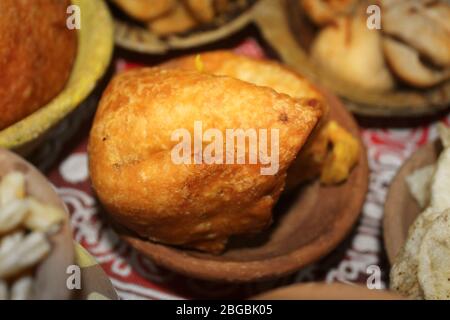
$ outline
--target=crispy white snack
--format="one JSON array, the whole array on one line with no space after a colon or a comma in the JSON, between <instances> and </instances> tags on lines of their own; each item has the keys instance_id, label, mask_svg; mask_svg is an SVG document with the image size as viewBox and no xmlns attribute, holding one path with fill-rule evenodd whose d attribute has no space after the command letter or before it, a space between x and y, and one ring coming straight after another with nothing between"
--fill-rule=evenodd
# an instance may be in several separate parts
<instances>
[{"instance_id":1,"label":"crispy white snack","mask_svg":"<svg viewBox=\"0 0 450 320\"><path fill-rule=\"evenodd\" d=\"M406 182L409 190L412 195L418 203L423 210L428 204L430 199L430 190L432 178L435 170L435 165L428 165L413 172L413 173L406 177Z\"/></svg>"},{"instance_id":2,"label":"crispy white snack","mask_svg":"<svg viewBox=\"0 0 450 320\"><path fill-rule=\"evenodd\" d=\"M22 200L14 200L13 202L9 202L6 206L0 208L0 235L10 232L15 229L19 227L25 219L28 213L28 206L26 201Z\"/></svg>"},{"instance_id":3,"label":"crispy white snack","mask_svg":"<svg viewBox=\"0 0 450 320\"><path fill-rule=\"evenodd\" d=\"M448 32L450 33L450 3L448 0L440 1L435 1L430 0L426 1L433 4L431 5L424 5L423 13L432 19L442 27Z\"/></svg>"},{"instance_id":4,"label":"crispy white snack","mask_svg":"<svg viewBox=\"0 0 450 320\"><path fill-rule=\"evenodd\" d=\"M0 208L6 205L14 200L23 199L25 195L25 178L23 174L17 171L14 171L7 174L1 179L0 184Z\"/></svg>"},{"instance_id":5,"label":"crispy white snack","mask_svg":"<svg viewBox=\"0 0 450 320\"><path fill-rule=\"evenodd\" d=\"M0 300L5 300L9 299L9 292L7 284L5 281L0 280Z\"/></svg>"},{"instance_id":6,"label":"crispy white snack","mask_svg":"<svg viewBox=\"0 0 450 320\"><path fill-rule=\"evenodd\" d=\"M33 232L25 237L19 244L8 251L0 255L0 279L8 278L18 274L23 271L35 265L43 259L50 251L51 247L44 233L40 232Z\"/></svg>"},{"instance_id":7,"label":"crispy white snack","mask_svg":"<svg viewBox=\"0 0 450 320\"><path fill-rule=\"evenodd\" d=\"M450 78L450 68L440 69L432 68L427 66L422 62L418 51L412 47L392 38L386 37L383 41L383 47L386 58L389 64L398 77L409 84L418 87L428 87L433 86Z\"/></svg>"},{"instance_id":8,"label":"crispy white snack","mask_svg":"<svg viewBox=\"0 0 450 320\"><path fill-rule=\"evenodd\" d=\"M52 227L57 226L64 220L64 216L60 209L53 206L47 205L44 204L31 197L26 200L27 201L29 213L28 214L24 221L24 226L29 229L35 231L39 231L48 232L52 231Z\"/></svg>"},{"instance_id":9,"label":"crispy white snack","mask_svg":"<svg viewBox=\"0 0 450 320\"><path fill-rule=\"evenodd\" d=\"M11 288L11 291L10 300L26 300L31 298L33 289L33 279L32 277L27 275L20 278L14 282Z\"/></svg>"},{"instance_id":10,"label":"crispy white snack","mask_svg":"<svg viewBox=\"0 0 450 320\"><path fill-rule=\"evenodd\" d=\"M312 58L321 68L326 70L338 78L367 90L382 91L386 91L394 87L394 80L386 64L382 50L382 39L379 30L371 30L367 28L365 15L361 12L353 17L342 17L337 19L334 25L327 26L320 31L313 44L312 49Z\"/></svg>"},{"instance_id":11,"label":"crispy white snack","mask_svg":"<svg viewBox=\"0 0 450 320\"><path fill-rule=\"evenodd\" d=\"M428 300L434 299L441 300L450 300L450 210L446 210L435 219L429 226L420 245L418 271L418 279L424 295L424 298Z\"/></svg>"},{"instance_id":12,"label":"crispy white snack","mask_svg":"<svg viewBox=\"0 0 450 320\"><path fill-rule=\"evenodd\" d=\"M405 244L399 253L396 258L390 274L391 288L404 295L414 298L423 298L423 294L418 280L419 250L425 234L435 219L441 215L441 213L450 208L450 199L448 191L450 188L450 147L449 145L450 129L440 125L439 132L444 148L438 159L435 172L432 180L431 187L430 205L424 212L420 214L409 230L407 240Z\"/></svg>"},{"instance_id":13,"label":"crispy white snack","mask_svg":"<svg viewBox=\"0 0 450 320\"><path fill-rule=\"evenodd\" d=\"M0 244L0 256L1 256L18 246L19 243L23 240L24 236L24 232L22 231L18 231L14 233L6 236L1 239Z\"/></svg>"}]
</instances>

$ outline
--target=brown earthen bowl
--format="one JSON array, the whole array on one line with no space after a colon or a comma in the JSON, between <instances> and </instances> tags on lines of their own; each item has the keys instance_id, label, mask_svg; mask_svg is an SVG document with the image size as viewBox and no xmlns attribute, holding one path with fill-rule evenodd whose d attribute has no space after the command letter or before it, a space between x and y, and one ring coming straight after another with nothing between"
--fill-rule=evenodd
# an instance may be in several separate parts
<instances>
[{"instance_id":1,"label":"brown earthen bowl","mask_svg":"<svg viewBox=\"0 0 450 320\"><path fill-rule=\"evenodd\" d=\"M304 284L296 284L276 289L259 295L253 298L257 300L403 300L404 298L392 292L383 290L369 289L365 287L357 285L347 285L339 283L333 283L329 284L323 283L308 283Z\"/></svg>"},{"instance_id":2,"label":"brown earthen bowl","mask_svg":"<svg viewBox=\"0 0 450 320\"><path fill-rule=\"evenodd\" d=\"M416 170L428 165L435 163L442 149L440 142L436 142L427 144L419 149L404 163L391 183L386 200L384 212L383 228L384 230L384 243L390 263L393 263L396 256L407 239L408 230L410 226L421 212L419 205L410 193L405 178Z\"/></svg>"}]
</instances>

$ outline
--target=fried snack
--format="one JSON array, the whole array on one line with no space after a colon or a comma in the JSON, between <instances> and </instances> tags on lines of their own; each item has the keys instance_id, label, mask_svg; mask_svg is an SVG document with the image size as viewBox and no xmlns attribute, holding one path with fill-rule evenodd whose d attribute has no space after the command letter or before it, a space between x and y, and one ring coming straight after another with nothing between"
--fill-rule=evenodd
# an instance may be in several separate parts
<instances>
[{"instance_id":1,"label":"fried snack","mask_svg":"<svg viewBox=\"0 0 450 320\"><path fill-rule=\"evenodd\" d=\"M394 88L394 80L385 62L382 49L382 39L379 31L367 29L366 18L363 12L357 11L360 13L354 16L342 17L337 19L334 25L327 26L321 30L312 45L311 54L313 61L319 66L337 78L342 79L349 83L368 90L379 91L386 91Z\"/></svg>"},{"instance_id":2,"label":"fried snack","mask_svg":"<svg viewBox=\"0 0 450 320\"><path fill-rule=\"evenodd\" d=\"M424 298L428 300L450 300L450 214L450 210L446 210L441 214L431 223L426 232L420 245L418 271L418 279L423 292Z\"/></svg>"},{"instance_id":3,"label":"fried snack","mask_svg":"<svg viewBox=\"0 0 450 320\"><path fill-rule=\"evenodd\" d=\"M13 300L25 300L30 299L33 289L33 279L31 276L27 275L22 277L21 277L13 283L13 284L11 288L11 295L10 299Z\"/></svg>"},{"instance_id":4,"label":"fried snack","mask_svg":"<svg viewBox=\"0 0 450 320\"><path fill-rule=\"evenodd\" d=\"M30 298L33 287L33 280L31 276L34 269L49 253L51 249L51 245L47 238L47 234L56 231L63 219L63 215L59 209L41 203L36 199L27 197L26 192L25 176L20 172L13 171L5 175L0 181L0 299L7 299L20 300Z\"/></svg>"},{"instance_id":5,"label":"fried snack","mask_svg":"<svg viewBox=\"0 0 450 320\"><path fill-rule=\"evenodd\" d=\"M385 33L398 39L412 47L438 66L450 66L450 21L445 19L445 17L450 17L450 4L433 0L433 2L420 0L411 0L409 1L399 1L394 5L389 6L383 10L382 28ZM435 11L444 12L444 14L438 13Z\"/></svg>"},{"instance_id":6,"label":"fried snack","mask_svg":"<svg viewBox=\"0 0 450 320\"><path fill-rule=\"evenodd\" d=\"M0 181L0 207L3 207L16 200L20 200L24 198L25 194L25 178L23 174L19 172L10 172L3 177Z\"/></svg>"},{"instance_id":7,"label":"fried snack","mask_svg":"<svg viewBox=\"0 0 450 320\"><path fill-rule=\"evenodd\" d=\"M76 30L69 30L66 26L67 15L66 10L70 4L70 0L0 0L0 7L0 130L9 126L29 115L53 99L64 87L69 77L77 50Z\"/></svg>"},{"instance_id":8,"label":"fried snack","mask_svg":"<svg viewBox=\"0 0 450 320\"><path fill-rule=\"evenodd\" d=\"M338 17L340 16L349 14L355 7L359 0L299 0L300 5L307 14L310 19L316 24L320 26L331 23Z\"/></svg>"},{"instance_id":9,"label":"fried snack","mask_svg":"<svg viewBox=\"0 0 450 320\"><path fill-rule=\"evenodd\" d=\"M438 159L431 185L431 189L430 204L418 217L410 228L408 234L407 241L397 256L394 264L390 272L391 288L406 296L413 298L423 298L423 292L418 279L419 257L419 251L425 235L435 219L436 219L446 210L450 208L450 198L447 191L450 186L450 129L440 126L440 135L444 148Z\"/></svg>"},{"instance_id":10,"label":"fried snack","mask_svg":"<svg viewBox=\"0 0 450 320\"><path fill-rule=\"evenodd\" d=\"M287 181L287 189L291 189L303 182L321 176L321 181L326 184L332 184L341 182L346 179L357 161L359 153L359 146L357 141L336 123L329 123L327 102L321 93L306 79L295 72L280 64L272 61L254 59L236 54L230 51L214 51L195 55L182 57L174 59L164 64L165 67L178 68L228 76L257 85L271 88L280 93L288 94L292 97L300 99L311 106L319 110L322 114L320 122L289 169Z\"/></svg>"},{"instance_id":11,"label":"fried snack","mask_svg":"<svg viewBox=\"0 0 450 320\"><path fill-rule=\"evenodd\" d=\"M428 206L430 199L430 189L433 176L435 169L435 165L430 165L419 169L413 172L413 173L406 177L406 181L408 188L410 192L418 203L420 208L424 209Z\"/></svg>"},{"instance_id":12,"label":"fried snack","mask_svg":"<svg viewBox=\"0 0 450 320\"><path fill-rule=\"evenodd\" d=\"M350 174L350 171L357 162L359 157L359 151L360 153L358 142L354 137L334 121L330 121L325 128L326 135L330 140L333 147L331 152L327 156L324 162L321 174L321 181L325 184L336 184L345 181Z\"/></svg>"},{"instance_id":13,"label":"fried snack","mask_svg":"<svg viewBox=\"0 0 450 320\"><path fill-rule=\"evenodd\" d=\"M417 50L404 44L399 41L389 38L385 38L383 41L383 47L387 61L397 76L407 83L417 87L428 87L433 86L450 78L450 67L445 69L437 69L428 67L421 61L419 53Z\"/></svg>"},{"instance_id":14,"label":"fried snack","mask_svg":"<svg viewBox=\"0 0 450 320\"><path fill-rule=\"evenodd\" d=\"M207 23L212 21L213 20L215 15L214 6L214 1L212 0L182 0L184 3L188 8L191 14L199 21L203 23Z\"/></svg>"},{"instance_id":15,"label":"fried snack","mask_svg":"<svg viewBox=\"0 0 450 320\"><path fill-rule=\"evenodd\" d=\"M116 76L109 85L100 102L89 139L89 165L93 187L101 201L114 221L136 232L143 237L162 243L185 246L211 252L221 252L231 235L257 232L267 227L272 221L271 211L285 185L286 171L318 121L321 112L285 95L279 94L270 88L261 87L229 77L219 77L204 73L176 68L145 68L127 72ZM279 130L279 171L274 175L261 175L262 162L255 164L176 164L170 157L177 142L171 139L174 130L185 128L193 136L194 121L202 121L202 128L214 128L223 133L230 128ZM230 153L236 157L236 149ZM199 154L193 153L193 160Z\"/></svg>"},{"instance_id":16,"label":"fried snack","mask_svg":"<svg viewBox=\"0 0 450 320\"><path fill-rule=\"evenodd\" d=\"M177 2L175 6L171 11L164 15L152 21L148 22L147 26L151 31L160 36L167 36L171 34L182 33L189 30L198 25L198 21L193 17L182 3Z\"/></svg>"},{"instance_id":17,"label":"fried snack","mask_svg":"<svg viewBox=\"0 0 450 320\"><path fill-rule=\"evenodd\" d=\"M177 0L118 0L112 0L115 4L121 8L124 12L133 18L140 21L146 22L155 18L160 17L166 14L174 8L176 4Z\"/></svg>"},{"instance_id":18,"label":"fried snack","mask_svg":"<svg viewBox=\"0 0 450 320\"><path fill-rule=\"evenodd\" d=\"M12 202L11 202L4 206L0 207L0 236L14 230L19 226L20 226L28 213L28 207L25 201L17 200Z\"/></svg>"}]
</instances>

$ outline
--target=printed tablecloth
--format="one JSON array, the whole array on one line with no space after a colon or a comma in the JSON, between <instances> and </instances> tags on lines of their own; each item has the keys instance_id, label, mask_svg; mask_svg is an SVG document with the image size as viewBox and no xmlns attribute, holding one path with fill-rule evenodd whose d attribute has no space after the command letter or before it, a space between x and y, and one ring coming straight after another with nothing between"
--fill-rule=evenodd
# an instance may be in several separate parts
<instances>
[{"instance_id":1,"label":"printed tablecloth","mask_svg":"<svg viewBox=\"0 0 450 320\"><path fill-rule=\"evenodd\" d=\"M367 268L374 265L379 266L382 272L382 286L386 286L388 271L387 259L383 246L381 229L384 203L389 184L402 163L421 145L436 138L436 121L410 128L396 129L383 129L361 125L361 132L368 154L370 173L369 191L359 219L352 232L342 244L330 254L318 262L305 268L294 275L273 281L241 285L219 284L188 278L159 267L120 240L100 216L100 209L89 184L86 147L92 115L98 102L99 93L91 96L77 111L54 130L46 143L30 159L45 172L70 210L75 240L88 250L98 261L110 278L121 299L232 298L245 298L262 291L296 282L319 281L350 283L366 283L369 276ZM243 41L235 50L251 56L264 56L263 51L255 39L250 38ZM140 65L132 59L125 59L118 54L115 58L113 66L117 72ZM449 117L442 120L447 122Z\"/></svg>"}]
</instances>

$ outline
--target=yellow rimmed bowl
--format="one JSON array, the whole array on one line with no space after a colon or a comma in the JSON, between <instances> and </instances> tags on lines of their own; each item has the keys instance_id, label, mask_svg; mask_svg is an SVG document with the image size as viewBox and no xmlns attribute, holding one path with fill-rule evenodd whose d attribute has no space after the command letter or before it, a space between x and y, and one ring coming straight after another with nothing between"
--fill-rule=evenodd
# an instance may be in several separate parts
<instances>
[{"instance_id":1,"label":"yellow rimmed bowl","mask_svg":"<svg viewBox=\"0 0 450 320\"><path fill-rule=\"evenodd\" d=\"M0 132L0 147L11 149L23 155L27 155L42 143L50 129L54 127L81 104L95 88L97 83L105 73L110 63L114 46L114 26L107 5L103 0L72 0L73 4L79 6L81 14L81 28L78 32L78 51L70 77L63 91L47 104L27 117L5 129Z\"/></svg>"}]
</instances>

